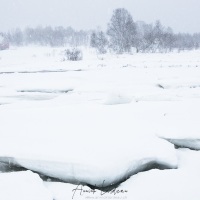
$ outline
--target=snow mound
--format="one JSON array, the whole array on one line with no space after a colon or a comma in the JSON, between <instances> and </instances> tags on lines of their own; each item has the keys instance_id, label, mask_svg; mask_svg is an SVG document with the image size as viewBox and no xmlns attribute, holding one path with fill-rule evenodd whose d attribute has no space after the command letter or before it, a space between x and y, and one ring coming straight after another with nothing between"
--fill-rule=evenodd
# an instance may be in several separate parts
<instances>
[{"instance_id":1,"label":"snow mound","mask_svg":"<svg viewBox=\"0 0 200 200\"><path fill-rule=\"evenodd\" d=\"M17 158L8 159L9 164L15 166L20 166L34 171L47 176L59 179L63 181L68 182L79 184L79 183L88 184L99 187L106 187L112 185L117 184L125 180L136 173L140 172L154 168L166 169L171 168L176 168L177 164L175 158L173 160L168 158L160 157L155 155L151 157L146 156L139 158L133 158L128 161L124 160L120 157L118 157L122 163L118 162L116 158L114 158L113 163L108 163L106 158L105 162L101 157L102 163L94 162L93 164L87 163L82 163L64 162L57 162L41 160L37 160ZM0 162L1 161L5 162L4 159L0 158Z\"/></svg>"},{"instance_id":2,"label":"snow mound","mask_svg":"<svg viewBox=\"0 0 200 200\"><path fill-rule=\"evenodd\" d=\"M199 169L200 165L200 152L196 151L192 151L187 149L177 149L176 152L179 159L179 165L178 169L174 170L159 170L155 169L150 171L143 172L133 176L118 187L112 190L107 193L95 189L94 194L91 189L86 186L78 186L70 184L50 182L45 182L45 184L56 200L63 200L72 198L73 193L73 199L82 199L86 198L95 199L123 199L134 200L132 199L141 200L153 199L158 200L181 199L186 200L190 199L199 200L200 192L198 188L198 182L200 175ZM82 189L84 191L78 190L75 193L75 195L73 192L75 188Z\"/></svg>"},{"instance_id":3,"label":"snow mound","mask_svg":"<svg viewBox=\"0 0 200 200\"><path fill-rule=\"evenodd\" d=\"M37 174L33 173L30 171L25 171L23 172L2 173L0 175L0 198L4 200L15 200L13 199L20 200L53 200L53 199L50 193L45 187L42 180L40 178Z\"/></svg>"},{"instance_id":4,"label":"snow mound","mask_svg":"<svg viewBox=\"0 0 200 200\"><path fill-rule=\"evenodd\" d=\"M1 134L0 157L10 157L15 159L8 161L20 166L51 177L58 178L66 182L84 183L101 187L105 179L105 187L125 180L130 176L141 171L153 168L156 166L163 168L177 168L177 161L174 146L168 142L158 138L153 134L152 123L148 119L155 116L141 115L140 113L147 110L146 104L138 104L140 105L125 104L121 106L89 105L80 105L60 106L52 108L46 105L35 108L12 109L2 108L0 113L1 119L1 128L3 131ZM10 121L11 126L6 125L6 121Z\"/></svg>"}]
</instances>

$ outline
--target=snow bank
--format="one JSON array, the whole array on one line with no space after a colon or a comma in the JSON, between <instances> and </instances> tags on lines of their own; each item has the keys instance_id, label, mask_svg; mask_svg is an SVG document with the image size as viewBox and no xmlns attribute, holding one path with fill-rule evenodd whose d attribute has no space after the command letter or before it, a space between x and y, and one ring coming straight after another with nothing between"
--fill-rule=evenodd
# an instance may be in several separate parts
<instances>
[{"instance_id":1,"label":"snow bank","mask_svg":"<svg viewBox=\"0 0 200 200\"><path fill-rule=\"evenodd\" d=\"M43 103L35 108L15 108L11 106L2 108L0 113L1 121L1 135L0 156L13 157L15 162L21 166L34 171L39 172L48 176L58 178L67 182L81 182L101 187L104 180L105 180L104 186L106 186L120 182L132 175L141 171L149 169L157 165L164 168L177 168L177 161L173 145L166 141L158 138L154 134L154 125L148 118L156 119L159 115L153 115L148 112L151 116L140 114L150 109L154 109L145 104L123 104L117 107L102 105L80 105L60 106L58 105L53 108L49 105ZM7 125L8 120L12 126Z\"/></svg>"},{"instance_id":2,"label":"snow bank","mask_svg":"<svg viewBox=\"0 0 200 200\"><path fill-rule=\"evenodd\" d=\"M53 199L50 193L45 187L43 183L43 182L38 175L29 171L26 171L22 172L2 173L0 173L0 198L4 200L15 200L13 199L20 200L53 200Z\"/></svg>"},{"instance_id":3,"label":"snow bank","mask_svg":"<svg viewBox=\"0 0 200 200\"><path fill-rule=\"evenodd\" d=\"M192 151L187 149L177 149L176 152L179 161L178 164L178 169L174 170L159 170L155 169L150 171L143 172L133 176L120 185L119 187L115 188L107 193L97 190L98 189L93 190L85 186L79 185L79 186L70 184L49 182L45 182L45 186L49 189L55 199L60 200L71 199L69 198L78 199L83 199L87 198L94 199L123 199L134 200L132 199L141 200L153 199L158 200L181 199L186 200L191 199L198 200L200 195L198 184L200 176L199 168L200 166L200 152L196 151ZM78 189L74 194L74 191L76 188Z\"/></svg>"}]
</instances>

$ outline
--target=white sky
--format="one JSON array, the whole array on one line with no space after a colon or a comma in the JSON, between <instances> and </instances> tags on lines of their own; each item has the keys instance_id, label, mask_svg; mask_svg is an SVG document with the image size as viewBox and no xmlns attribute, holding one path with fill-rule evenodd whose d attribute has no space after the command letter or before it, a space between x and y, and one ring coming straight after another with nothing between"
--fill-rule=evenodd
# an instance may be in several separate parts
<instances>
[{"instance_id":1,"label":"white sky","mask_svg":"<svg viewBox=\"0 0 200 200\"><path fill-rule=\"evenodd\" d=\"M70 26L76 29L92 29L99 26L104 29L109 21L112 14L113 9L123 7L129 10L133 17L134 21L144 21L148 23L151 23L158 19L160 20L163 25L172 27L175 32L188 32L192 33L196 32L200 32L200 0L0 0L0 31L5 31L13 29L17 27L24 28L28 26L34 27L39 25L46 26L46 25L57 26L61 25L65 27Z\"/></svg>"}]
</instances>

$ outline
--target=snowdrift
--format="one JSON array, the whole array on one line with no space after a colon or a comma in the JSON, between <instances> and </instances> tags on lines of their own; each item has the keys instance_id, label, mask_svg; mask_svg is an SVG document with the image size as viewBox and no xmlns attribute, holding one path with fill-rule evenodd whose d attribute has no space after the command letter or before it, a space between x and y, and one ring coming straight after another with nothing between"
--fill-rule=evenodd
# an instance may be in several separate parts
<instances>
[{"instance_id":1,"label":"snowdrift","mask_svg":"<svg viewBox=\"0 0 200 200\"><path fill-rule=\"evenodd\" d=\"M42 107L43 103L40 108L34 108L2 109L0 115L2 119L2 130L4 130L1 134L2 138L0 148L0 161L29 169L47 176L57 178L63 181L73 183L84 183L99 187L104 187L119 183L124 181L132 175L142 171L157 167L160 168L177 168L177 159L173 145L166 141L158 138L153 134L152 123L148 122L149 116L141 116L138 114L150 108L146 105L134 105L125 104L117 107L101 105L85 105L57 106L51 109L48 105ZM12 126L8 126L5 122L9 121Z\"/></svg>"}]
</instances>

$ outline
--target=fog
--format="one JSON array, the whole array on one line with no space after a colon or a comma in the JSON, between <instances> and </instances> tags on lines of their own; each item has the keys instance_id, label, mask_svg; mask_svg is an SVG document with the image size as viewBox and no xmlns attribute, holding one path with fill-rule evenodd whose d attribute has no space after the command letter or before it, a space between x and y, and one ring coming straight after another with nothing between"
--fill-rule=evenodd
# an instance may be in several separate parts
<instances>
[{"instance_id":1,"label":"fog","mask_svg":"<svg viewBox=\"0 0 200 200\"><path fill-rule=\"evenodd\" d=\"M0 0L0 31L7 31L17 27L24 28L28 26L35 27L39 25L45 26L49 25L54 26L65 26L63 27L71 26L76 29L93 29L97 27L105 28L112 14L113 9L123 7L129 10L133 17L134 21L144 21L148 23L151 23L158 19L160 20L163 25L172 27L175 32L190 32L188 33L200 32L200 11L199 13L200 4L199 0L157 0L81 0Z\"/></svg>"}]
</instances>

